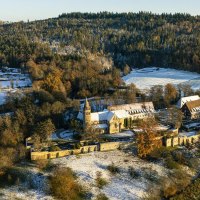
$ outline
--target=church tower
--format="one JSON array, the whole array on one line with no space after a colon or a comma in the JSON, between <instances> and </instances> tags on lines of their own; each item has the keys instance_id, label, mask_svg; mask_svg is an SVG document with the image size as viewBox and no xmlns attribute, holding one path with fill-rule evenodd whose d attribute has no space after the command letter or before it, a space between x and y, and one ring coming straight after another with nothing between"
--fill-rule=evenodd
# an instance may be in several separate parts
<instances>
[{"instance_id":1,"label":"church tower","mask_svg":"<svg viewBox=\"0 0 200 200\"><path fill-rule=\"evenodd\" d=\"M88 129L90 127L91 123L91 108L87 99L86 97L84 108L83 115L84 113L84 118L82 119L84 119L83 123L84 129Z\"/></svg>"}]
</instances>

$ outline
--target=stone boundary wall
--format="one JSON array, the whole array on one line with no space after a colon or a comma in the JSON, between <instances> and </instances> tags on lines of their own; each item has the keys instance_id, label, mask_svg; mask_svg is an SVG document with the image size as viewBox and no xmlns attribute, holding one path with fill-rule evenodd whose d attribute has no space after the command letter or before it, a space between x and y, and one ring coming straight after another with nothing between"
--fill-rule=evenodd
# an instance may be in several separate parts
<instances>
[{"instance_id":1,"label":"stone boundary wall","mask_svg":"<svg viewBox=\"0 0 200 200\"><path fill-rule=\"evenodd\" d=\"M31 160L41 160L52 159L59 158L71 155L76 155L81 154L98 151L109 151L114 150L119 148L119 142L107 142L109 143L105 143L94 145L92 145L84 146L78 149L70 150L66 150L50 152L47 151L43 152L31 152Z\"/></svg>"},{"instance_id":2,"label":"stone boundary wall","mask_svg":"<svg viewBox=\"0 0 200 200\"><path fill-rule=\"evenodd\" d=\"M168 147L180 146L188 144L192 144L198 142L200 139L200 133L199 135L195 135L188 137L187 136L183 137L179 137L167 138L165 141L165 146Z\"/></svg>"},{"instance_id":3,"label":"stone boundary wall","mask_svg":"<svg viewBox=\"0 0 200 200\"><path fill-rule=\"evenodd\" d=\"M109 143L104 143L100 144L100 151L107 151L114 150L119 148L119 144L121 143L118 142L107 142Z\"/></svg>"}]
</instances>

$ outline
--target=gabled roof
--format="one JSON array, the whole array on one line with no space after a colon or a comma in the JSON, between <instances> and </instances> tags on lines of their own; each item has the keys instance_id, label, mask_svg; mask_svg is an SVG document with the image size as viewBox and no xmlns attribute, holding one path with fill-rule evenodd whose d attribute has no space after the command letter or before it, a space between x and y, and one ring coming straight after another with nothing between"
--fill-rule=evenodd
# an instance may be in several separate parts
<instances>
[{"instance_id":1,"label":"gabled roof","mask_svg":"<svg viewBox=\"0 0 200 200\"><path fill-rule=\"evenodd\" d=\"M183 97L178 101L177 106L178 108L182 108L184 104L188 103L187 102L199 100L200 98L198 95L194 95L194 96Z\"/></svg>"},{"instance_id":2,"label":"gabled roof","mask_svg":"<svg viewBox=\"0 0 200 200\"><path fill-rule=\"evenodd\" d=\"M154 110L154 106L152 102L145 102L141 103L137 103L129 104L120 105L110 106L109 105L108 110L112 111L121 110L130 111L137 110L139 110L137 111L145 109L149 110L151 110L149 109Z\"/></svg>"},{"instance_id":3,"label":"gabled roof","mask_svg":"<svg viewBox=\"0 0 200 200\"><path fill-rule=\"evenodd\" d=\"M113 117L115 115L114 112L110 112L110 110L107 117L107 121L110 121Z\"/></svg>"},{"instance_id":4,"label":"gabled roof","mask_svg":"<svg viewBox=\"0 0 200 200\"><path fill-rule=\"evenodd\" d=\"M186 105L191 112L200 112L200 98L199 100L191 101L186 103Z\"/></svg>"},{"instance_id":5,"label":"gabled roof","mask_svg":"<svg viewBox=\"0 0 200 200\"><path fill-rule=\"evenodd\" d=\"M114 111L109 111L109 113L107 117L107 121L109 121L115 116L119 119L129 118L130 116L128 112L124 110L118 110Z\"/></svg>"},{"instance_id":6,"label":"gabled roof","mask_svg":"<svg viewBox=\"0 0 200 200\"><path fill-rule=\"evenodd\" d=\"M107 111L101 112L91 113L91 121L109 121L115 116L119 119L128 118L130 117L129 113L127 111L123 110L117 110L115 111Z\"/></svg>"},{"instance_id":7,"label":"gabled roof","mask_svg":"<svg viewBox=\"0 0 200 200\"><path fill-rule=\"evenodd\" d=\"M115 110L117 111L112 111L117 117L117 118L121 119L130 117L129 113L127 111L123 110Z\"/></svg>"},{"instance_id":8,"label":"gabled roof","mask_svg":"<svg viewBox=\"0 0 200 200\"><path fill-rule=\"evenodd\" d=\"M103 112L99 112L91 113L91 121L106 121L107 119L107 118L109 111L105 111Z\"/></svg>"},{"instance_id":9,"label":"gabled roof","mask_svg":"<svg viewBox=\"0 0 200 200\"><path fill-rule=\"evenodd\" d=\"M78 114L77 119L82 120L83 120L83 113L80 111Z\"/></svg>"}]
</instances>

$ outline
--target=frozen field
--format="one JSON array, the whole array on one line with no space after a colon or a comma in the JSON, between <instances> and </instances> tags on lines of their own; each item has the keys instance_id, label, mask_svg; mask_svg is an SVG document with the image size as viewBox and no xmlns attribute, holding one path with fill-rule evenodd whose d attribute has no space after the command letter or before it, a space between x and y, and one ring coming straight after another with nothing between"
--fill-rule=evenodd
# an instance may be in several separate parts
<instances>
[{"instance_id":1,"label":"frozen field","mask_svg":"<svg viewBox=\"0 0 200 200\"><path fill-rule=\"evenodd\" d=\"M54 160L52 161L56 164L58 164L64 167L68 167L72 168L77 175L80 182L92 193L93 199L95 199L95 196L100 192L104 193L110 200L138 200L142 198L148 190L148 186L152 185L153 183L143 177L136 179L131 177L128 171L130 167L134 167L133 168L142 172L147 171L155 170L158 174L158 176L165 176L167 171L165 168L158 164L149 163L134 156L124 152L117 150L110 152L96 152L88 154L81 155L75 156L71 156ZM97 188L95 181L97 171L102 173L102 177L108 181L108 185L107 185L102 189ZM115 166L119 167L120 173L114 175L110 173L107 169L108 165L112 164L113 162Z\"/></svg>"},{"instance_id":2,"label":"frozen field","mask_svg":"<svg viewBox=\"0 0 200 200\"><path fill-rule=\"evenodd\" d=\"M176 85L179 84L190 84L192 88L192 89L196 90L200 89L200 74L186 71L178 70L167 68L159 68L153 67L151 68L146 68L133 70L131 73L126 76L123 77L124 82L128 85L132 83L133 83L140 89L148 89L153 86L156 85L160 85L164 86L169 83Z\"/></svg>"}]
</instances>

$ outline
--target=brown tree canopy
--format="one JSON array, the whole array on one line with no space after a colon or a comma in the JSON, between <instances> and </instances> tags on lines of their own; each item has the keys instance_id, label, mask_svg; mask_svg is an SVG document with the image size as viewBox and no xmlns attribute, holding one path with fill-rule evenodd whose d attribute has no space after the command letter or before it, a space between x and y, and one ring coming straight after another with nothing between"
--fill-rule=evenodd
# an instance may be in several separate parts
<instances>
[{"instance_id":1,"label":"brown tree canopy","mask_svg":"<svg viewBox=\"0 0 200 200\"><path fill-rule=\"evenodd\" d=\"M137 148L138 154L139 157L144 158L149 154L155 149L161 146L161 141L159 135L156 131L155 127L157 126L157 122L153 118L150 118L143 120L139 122L139 126L142 131L136 135Z\"/></svg>"},{"instance_id":2,"label":"brown tree canopy","mask_svg":"<svg viewBox=\"0 0 200 200\"><path fill-rule=\"evenodd\" d=\"M166 106L168 106L172 103L174 103L177 99L178 92L177 91L175 87L174 85L173 87L173 85L169 83L169 84L166 85L164 89L164 100L166 104Z\"/></svg>"}]
</instances>

